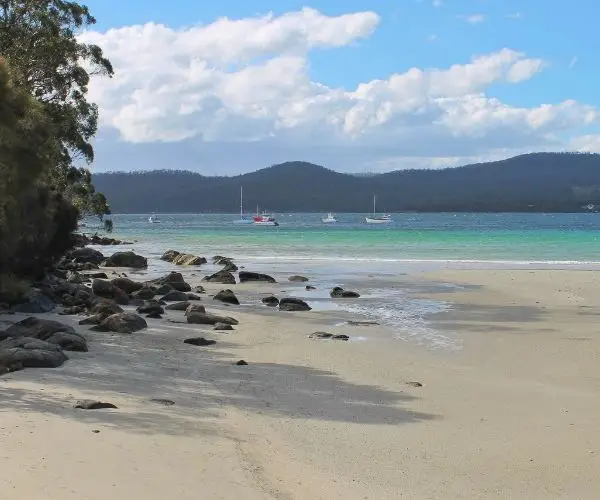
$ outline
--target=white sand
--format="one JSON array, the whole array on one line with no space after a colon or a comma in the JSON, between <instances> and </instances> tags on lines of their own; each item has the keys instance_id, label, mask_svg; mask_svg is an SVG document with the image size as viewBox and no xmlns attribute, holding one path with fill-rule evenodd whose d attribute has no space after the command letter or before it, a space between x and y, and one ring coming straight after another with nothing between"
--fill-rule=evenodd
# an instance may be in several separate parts
<instances>
[{"instance_id":1,"label":"white sand","mask_svg":"<svg viewBox=\"0 0 600 500\"><path fill-rule=\"evenodd\" d=\"M230 334L148 319L150 329L128 336L89 332L90 353L70 353L71 360L58 370L27 370L1 377L0 431L1 443L0 489L3 499L228 499L232 498L355 499L461 499L465 498L590 499L600 498L599 458L600 370L596 315L600 314L597 273L566 271L447 271L426 278L483 285L479 290L442 295L457 307L435 318L440 328L458 331L465 347L460 353L434 352L392 338L383 327L335 327L327 313L281 313L256 307L224 307L205 297L209 310L226 311L241 322ZM318 330L368 337L366 342L313 341L306 336ZM114 402L120 409L88 411L72 409L75 400L84 397ZM242 298L283 288L267 284L234 286ZM181 340L199 335L218 340L213 347L187 346ZM150 397L175 400L175 406L165 407L149 402ZM424 387L410 387L407 381L422 381ZM244 358L250 366L233 365ZM182 312L168 315L182 319ZM61 322L80 319L61 317Z\"/></svg>"}]
</instances>

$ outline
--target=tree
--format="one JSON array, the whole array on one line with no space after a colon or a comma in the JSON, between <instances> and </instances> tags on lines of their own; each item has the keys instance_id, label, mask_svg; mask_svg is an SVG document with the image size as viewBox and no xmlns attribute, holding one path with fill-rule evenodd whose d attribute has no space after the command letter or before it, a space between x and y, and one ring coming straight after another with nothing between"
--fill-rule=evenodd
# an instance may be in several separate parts
<instances>
[{"instance_id":1,"label":"tree","mask_svg":"<svg viewBox=\"0 0 600 500\"><path fill-rule=\"evenodd\" d=\"M73 161L82 159L91 164L94 158L94 152L90 141L97 131L98 121L98 107L86 100L91 75L113 76L113 67L98 46L79 42L76 37L77 33L96 22L87 7L76 2L60 0L0 0L0 52L6 59L11 68L14 85L27 90L41 105L54 130L55 145L53 166L48 171L47 181L71 199L83 213L95 212L101 215L108 212L108 204L99 204L91 183L91 175L87 169L76 168Z\"/></svg>"}]
</instances>

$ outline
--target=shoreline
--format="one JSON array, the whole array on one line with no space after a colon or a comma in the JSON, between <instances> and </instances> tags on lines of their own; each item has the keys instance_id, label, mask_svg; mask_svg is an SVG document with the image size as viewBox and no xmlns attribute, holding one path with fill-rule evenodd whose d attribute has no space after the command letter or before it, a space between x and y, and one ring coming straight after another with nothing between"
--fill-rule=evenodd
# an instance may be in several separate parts
<instances>
[{"instance_id":1,"label":"shoreline","mask_svg":"<svg viewBox=\"0 0 600 500\"><path fill-rule=\"evenodd\" d=\"M201 300L209 312L234 316L240 322L232 332L216 332L200 325L169 323L170 318L181 319L181 312L167 312L161 320L148 319L148 328L130 335L97 332L75 325L89 339L89 353L69 353L70 360L58 369L28 369L0 377L5 464L0 483L9 499L34 498L50 483L55 489L44 494L44 499L163 498L168 495L183 499L202 498L308 498L395 499L401 494L416 498L568 498L595 499L600 491L600 481L595 473L600 462L600 443L594 418L600 409L597 351L600 346L595 324L600 307L595 298L600 278L590 271L447 270L371 280L401 287L411 282L414 297L450 303L451 309L427 316L440 332L456 332L464 345L460 351L430 349L393 338L390 327L340 324L346 313L333 311L283 312L257 306L257 297L302 287L291 282L224 285L202 282L201 277L212 270L210 265L184 271L186 282L207 288ZM117 410L77 411L72 408L75 399L96 398L117 404ZM224 287L233 289L243 306L225 306L209 297ZM360 340L345 342L307 338L314 331L348 334ZM181 340L198 334L217 341L213 347L190 347ZM37 315L76 325L78 316ZM149 401L154 398L173 400L174 406L163 406ZM132 280L147 279L143 273L125 271ZM13 323L27 314L1 317ZM234 365L243 358L248 366Z\"/></svg>"}]
</instances>

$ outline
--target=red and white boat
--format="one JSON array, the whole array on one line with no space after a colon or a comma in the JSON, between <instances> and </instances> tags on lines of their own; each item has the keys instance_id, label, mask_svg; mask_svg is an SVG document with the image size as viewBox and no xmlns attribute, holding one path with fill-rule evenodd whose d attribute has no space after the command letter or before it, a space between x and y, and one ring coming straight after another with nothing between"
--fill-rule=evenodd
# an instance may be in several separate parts
<instances>
[{"instance_id":1,"label":"red and white boat","mask_svg":"<svg viewBox=\"0 0 600 500\"><path fill-rule=\"evenodd\" d=\"M279 224L273 216L263 212L262 214L258 214L253 217L253 225L270 226L278 226Z\"/></svg>"}]
</instances>

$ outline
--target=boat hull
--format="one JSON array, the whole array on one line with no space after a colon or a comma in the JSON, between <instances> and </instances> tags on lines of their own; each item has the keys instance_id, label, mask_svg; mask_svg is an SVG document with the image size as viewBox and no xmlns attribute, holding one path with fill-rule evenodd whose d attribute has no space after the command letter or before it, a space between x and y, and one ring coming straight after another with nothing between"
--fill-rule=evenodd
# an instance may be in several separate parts
<instances>
[{"instance_id":1,"label":"boat hull","mask_svg":"<svg viewBox=\"0 0 600 500\"><path fill-rule=\"evenodd\" d=\"M365 218L366 223L371 224L388 224L392 222L392 220L390 219L377 219L366 217L368 218Z\"/></svg>"}]
</instances>

